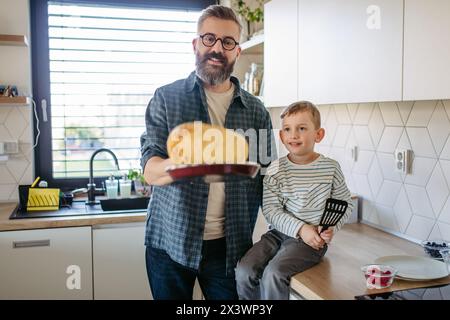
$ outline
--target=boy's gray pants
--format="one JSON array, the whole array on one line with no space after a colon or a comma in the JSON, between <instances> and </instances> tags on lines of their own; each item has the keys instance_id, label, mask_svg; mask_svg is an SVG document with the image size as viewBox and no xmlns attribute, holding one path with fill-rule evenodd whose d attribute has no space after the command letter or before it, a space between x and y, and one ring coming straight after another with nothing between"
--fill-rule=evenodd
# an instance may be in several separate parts
<instances>
[{"instance_id":1,"label":"boy's gray pants","mask_svg":"<svg viewBox=\"0 0 450 320\"><path fill-rule=\"evenodd\" d=\"M238 295L241 300L289 300L289 289L291 276L310 268L320 262L321 259L327 250L327 244L321 250L315 250L300 239L296 239L285 235L277 230L273 229L264 234L259 242L255 243L254 245L244 256L238 263L236 270L236 282Z\"/></svg>"}]
</instances>

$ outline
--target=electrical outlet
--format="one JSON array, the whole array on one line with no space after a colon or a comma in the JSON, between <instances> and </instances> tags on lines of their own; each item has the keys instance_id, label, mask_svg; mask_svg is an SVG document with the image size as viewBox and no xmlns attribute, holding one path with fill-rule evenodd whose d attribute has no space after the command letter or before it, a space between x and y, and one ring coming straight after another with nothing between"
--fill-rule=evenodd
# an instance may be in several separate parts
<instances>
[{"instance_id":1,"label":"electrical outlet","mask_svg":"<svg viewBox=\"0 0 450 320\"><path fill-rule=\"evenodd\" d=\"M395 160L395 169L399 172L406 174L412 173L411 172L412 154L412 150L404 149L396 149L394 154Z\"/></svg>"},{"instance_id":2,"label":"electrical outlet","mask_svg":"<svg viewBox=\"0 0 450 320\"><path fill-rule=\"evenodd\" d=\"M4 141L0 142L0 154L15 154L19 153L19 144L17 140L13 141Z\"/></svg>"}]
</instances>

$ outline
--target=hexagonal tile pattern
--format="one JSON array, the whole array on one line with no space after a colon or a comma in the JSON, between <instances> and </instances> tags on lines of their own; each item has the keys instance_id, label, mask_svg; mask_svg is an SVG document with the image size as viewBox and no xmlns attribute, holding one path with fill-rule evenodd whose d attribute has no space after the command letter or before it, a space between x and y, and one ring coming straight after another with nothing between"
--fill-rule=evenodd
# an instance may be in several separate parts
<instances>
[{"instance_id":1,"label":"hexagonal tile pattern","mask_svg":"<svg viewBox=\"0 0 450 320\"><path fill-rule=\"evenodd\" d=\"M409 116L413 106L414 102L408 101L404 102L398 102L396 103L401 117L404 125L405 124L406 124L408 120Z\"/></svg>"},{"instance_id":2,"label":"hexagonal tile pattern","mask_svg":"<svg viewBox=\"0 0 450 320\"><path fill-rule=\"evenodd\" d=\"M436 217L438 217L445 202L449 194L449 190L439 163L437 163L429 181L426 187L427 192L433 209Z\"/></svg>"},{"instance_id":3,"label":"hexagonal tile pattern","mask_svg":"<svg viewBox=\"0 0 450 320\"><path fill-rule=\"evenodd\" d=\"M354 103L352 104L347 104L347 106L351 121L353 121L355 118L358 108L358 104Z\"/></svg>"},{"instance_id":4,"label":"hexagonal tile pattern","mask_svg":"<svg viewBox=\"0 0 450 320\"><path fill-rule=\"evenodd\" d=\"M396 217L400 232L404 233L406 230L411 220L412 214L412 212L404 187L402 187L396 200L393 209L394 209L394 213Z\"/></svg>"},{"instance_id":5,"label":"hexagonal tile pattern","mask_svg":"<svg viewBox=\"0 0 450 320\"><path fill-rule=\"evenodd\" d=\"M442 102L449 118L450 120L450 100L443 100Z\"/></svg>"},{"instance_id":6,"label":"hexagonal tile pattern","mask_svg":"<svg viewBox=\"0 0 450 320\"><path fill-rule=\"evenodd\" d=\"M377 147L378 144L383 132L384 128L384 123L382 117L381 112L377 104L374 108L368 127L374 144L374 147Z\"/></svg>"},{"instance_id":7,"label":"hexagonal tile pattern","mask_svg":"<svg viewBox=\"0 0 450 320\"><path fill-rule=\"evenodd\" d=\"M331 107L332 109L332 105L318 105L318 107L320 113L322 126L326 121L330 110ZM279 116L278 117L279 119Z\"/></svg>"},{"instance_id":8,"label":"hexagonal tile pattern","mask_svg":"<svg viewBox=\"0 0 450 320\"><path fill-rule=\"evenodd\" d=\"M428 239L430 240L439 239L443 239L443 238L439 229L438 223L436 223L433 228L430 234L429 235Z\"/></svg>"},{"instance_id":9,"label":"hexagonal tile pattern","mask_svg":"<svg viewBox=\"0 0 450 320\"><path fill-rule=\"evenodd\" d=\"M412 212L416 215L420 215L429 218L434 219L435 217L434 213L428 198L425 188L411 185L405 184L405 188L409 202L411 206Z\"/></svg>"},{"instance_id":10,"label":"hexagonal tile pattern","mask_svg":"<svg viewBox=\"0 0 450 320\"><path fill-rule=\"evenodd\" d=\"M450 161L446 160L440 160L439 162L441 166L442 170L447 182L447 185L450 186Z\"/></svg>"},{"instance_id":11,"label":"hexagonal tile pattern","mask_svg":"<svg viewBox=\"0 0 450 320\"><path fill-rule=\"evenodd\" d=\"M403 126L403 122L395 102L382 102L384 103L379 103L380 110L382 114L383 119L386 126Z\"/></svg>"},{"instance_id":12,"label":"hexagonal tile pattern","mask_svg":"<svg viewBox=\"0 0 450 320\"><path fill-rule=\"evenodd\" d=\"M322 145L327 145L331 146L335 136L338 126L337 120L335 115L334 108L331 108L328 115L327 120L323 125L325 129L325 136L323 140L321 142Z\"/></svg>"},{"instance_id":13,"label":"hexagonal tile pattern","mask_svg":"<svg viewBox=\"0 0 450 320\"><path fill-rule=\"evenodd\" d=\"M431 219L415 215L412 218L410 223L405 233L410 236L418 240L421 240L428 239L429 235L431 232L435 223L433 219Z\"/></svg>"},{"instance_id":14,"label":"hexagonal tile pattern","mask_svg":"<svg viewBox=\"0 0 450 320\"><path fill-rule=\"evenodd\" d=\"M0 183L3 184L7 184L16 183L16 181L14 178L14 177L8 169L6 165L1 163L0 164L0 176L1 178Z\"/></svg>"},{"instance_id":15,"label":"hexagonal tile pattern","mask_svg":"<svg viewBox=\"0 0 450 320\"><path fill-rule=\"evenodd\" d=\"M401 184L397 182L393 182L391 181L385 180L381 188L378 193L377 197L376 198L376 202L379 204L390 207L393 207L401 188Z\"/></svg>"},{"instance_id":16,"label":"hexagonal tile pattern","mask_svg":"<svg viewBox=\"0 0 450 320\"><path fill-rule=\"evenodd\" d=\"M372 114L375 103L360 103L358 107L353 123L357 125L368 125L369 123L370 118Z\"/></svg>"},{"instance_id":17,"label":"hexagonal tile pattern","mask_svg":"<svg viewBox=\"0 0 450 320\"><path fill-rule=\"evenodd\" d=\"M0 109L0 124L3 124L5 121L8 115L12 108L13 107L5 106L1 106Z\"/></svg>"},{"instance_id":18,"label":"hexagonal tile pattern","mask_svg":"<svg viewBox=\"0 0 450 320\"><path fill-rule=\"evenodd\" d=\"M440 214L438 218L438 220L443 222L450 223L450 197L448 197L445 204L444 205L443 209L442 209Z\"/></svg>"},{"instance_id":19,"label":"hexagonal tile pattern","mask_svg":"<svg viewBox=\"0 0 450 320\"><path fill-rule=\"evenodd\" d=\"M377 157L374 157L370 168L368 174L368 178L369 184L371 188L372 193L375 197L377 196L381 186L383 183L383 175L380 166L379 166Z\"/></svg>"},{"instance_id":20,"label":"hexagonal tile pattern","mask_svg":"<svg viewBox=\"0 0 450 320\"><path fill-rule=\"evenodd\" d=\"M450 133L450 122L448 118L443 105L442 102L438 102L435 110L428 125L428 131L429 133L437 154L440 154L447 140Z\"/></svg>"},{"instance_id":21,"label":"hexagonal tile pattern","mask_svg":"<svg viewBox=\"0 0 450 320\"><path fill-rule=\"evenodd\" d=\"M0 137L3 139L8 140L12 139L12 137L10 133L7 129L3 124L0 124Z\"/></svg>"},{"instance_id":22,"label":"hexagonal tile pattern","mask_svg":"<svg viewBox=\"0 0 450 320\"><path fill-rule=\"evenodd\" d=\"M445 223L441 222L438 222L438 226L441 234L441 238L447 241L448 243L450 240L450 224Z\"/></svg>"},{"instance_id":23,"label":"hexagonal tile pattern","mask_svg":"<svg viewBox=\"0 0 450 320\"><path fill-rule=\"evenodd\" d=\"M412 166L411 174L406 175L405 183L412 184L420 186L424 186L427 184L430 177L436 165L437 161L436 159L431 158L415 157L413 161Z\"/></svg>"},{"instance_id":24,"label":"hexagonal tile pattern","mask_svg":"<svg viewBox=\"0 0 450 320\"><path fill-rule=\"evenodd\" d=\"M400 230L397 224L396 218L394 214L393 209L390 207L384 206L377 203L375 205L378 216L379 223L382 227L396 232Z\"/></svg>"},{"instance_id":25,"label":"hexagonal tile pattern","mask_svg":"<svg viewBox=\"0 0 450 320\"><path fill-rule=\"evenodd\" d=\"M15 184L0 184L0 201L9 201L10 199L11 194L13 193L16 188L17 190L17 185Z\"/></svg>"},{"instance_id":26,"label":"hexagonal tile pattern","mask_svg":"<svg viewBox=\"0 0 450 320\"><path fill-rule=\"evenodd\" d=\"M416 126L426 127L431 117L437 103L437 101L434 100L430 101L416 101L414 104L408 119L406 126Z\"/></svg>"},{"instance_id":27,"label":"hexagonal tile pattern","mask_svg":"<svg viewBox=\"0 0 450 320\"><path fill-rule=\"evenodd\" d=\"M357 125L359 126L353 126L353 133L356 139L358 147L362 150L374 150L373 141L372 143L372 138L371 138L368 126L361 126Z\"/></svg>"},{"instance_id":28,"label":"hexagonal tile pattern","mask_svg":"<svg viewBox=\"0 0 450 320\"><path fill-rule=\"evenodd\" d=\"M391 180L391 181L402 182L402 178L398 171L396 171L395 166L394 155L389 153L377 153L376 155L378 159L383 175L384 179Z\"/></svg>"},{"instance_id":29,"label":"hexagonal tile pattern","mask_svg":"<svg viewBox=\"0 0 450 320\"><path fill-rule=\"evenodd\" d=\"M417 156L432 157L437 157L430 137L426 128L419 128L407 127L406 130L415 155Z\"/></svg>"},{"instance_id":30,"label":"hexagonal tile pattern","mask_svg":"<svg viewBox=\"0 0 450 320\"><path fill-rule=\"evenodd\" d=\"M346 104L337 104L339 105L334 105L334 107L338 124L344 125L347 124L347 125L351 124L351 120L350 115L347 108Z\"/></svg>"},{"instance_id":31,"label":"hexagonal tile pattern","mask_svg":"<svg viewBox=\"0 0 450 320\"><path fill-rule=\"evenodd\" d=\"M445 159L450 160L450 137L448 137L446 142L441 153L439 158L441 159Z\"/></svg>"},{"instance_id":32,"label":"hexagonal tile pattern","mask_svg":"<svg viewBox=\"0 0 450 320\"><path fill-rule=\"evenodd\" d=\"M362 174L367 175L375 153L372 151L368 151L360 150L358 154L358 159L353 166L352 172L356 174Z\"/></svg>"},{"instance_id":33,"label":"hexagonal tile pattern","mask_svg":"<svg viewBox=\"0 0 450 320\"><path fill-rule=\"evenodd\" d=\"M17 109L13 108L9 114L8 115L5 121L5 127L7 128L11 135L13 139L18 139L23 133L27 125L27 121L24 118L21 112Z\"/></svg>"},{"instance_id":34,"label":"hexagonal tile pattern","mask_svg":"<svg viewBox=\"0 0 450 320\"><path fill-rule=\"evenodd\" d=\"M353 179L355 183L356 191L358 195L365 199L369 200L373 200L373 198L368 180L366 175L354 174L353 175Z\"/></svg>"},{"instance_id":35,"label":"hexagonal tile pattern","mask_svg":"<svg viewBox=\"0 0 450 320\"><path fill-rule=\"evenodd\" d=\"M29 165L28 160L14 159L12 160L7 161L7 166L9 170L15 178L15 182L19 183L25 171Z\"/></svg>"},{"instance_id":36,"label":"hexagonal tile pattern","mask_svg":"<svg viewBox=\"0 0 450 320\"><path fill-rule=\"evenodd\" d=\"M352 128L352 126L348 125L339 125L336 131L335 137L333 143L334 146L339 147L345 147L346 143Z\"/></svg>"},{"instance_id":37,"label":"hexagonal tile pattern","mask_svg":"<svg viewBox=\"0 0 450 320\"><path fill-rule=\"evenodd\" d=\"M376 151L388 153L393 153L395 150L398 144L400 138L403 132L403 128L401 127L390 127L386 126L384 130Z\"/></svg>"}]
</instances>

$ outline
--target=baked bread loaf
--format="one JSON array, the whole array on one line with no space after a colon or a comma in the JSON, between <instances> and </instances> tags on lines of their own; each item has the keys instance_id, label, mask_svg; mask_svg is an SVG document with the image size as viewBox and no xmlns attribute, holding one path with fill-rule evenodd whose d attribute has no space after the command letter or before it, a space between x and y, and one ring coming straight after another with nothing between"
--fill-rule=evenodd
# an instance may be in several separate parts
<instances>
[{"instance_id":1,"label":"baked bread loaf","mask_svg":"<svg viewBox=\"0 0 450 320\"><path fill-rule=\"evenodd\" d=\"M170 133L167 140L167 149L170 159L176 164L234 164L245 163L248 157L248 144L244 136L237 133L233 130L196 121L182 124L174 128Z\"/></svg>"}]
</instances>

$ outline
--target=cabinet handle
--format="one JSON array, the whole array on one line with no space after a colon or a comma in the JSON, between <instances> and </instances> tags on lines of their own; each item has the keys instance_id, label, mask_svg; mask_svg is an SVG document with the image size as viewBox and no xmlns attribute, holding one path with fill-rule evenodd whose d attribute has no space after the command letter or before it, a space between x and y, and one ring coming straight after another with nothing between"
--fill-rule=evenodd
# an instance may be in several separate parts
<instances>
[{"instance_id":1,"label":"cabinet handle","mask_svg":"<svg viewBox=\"0 0 450 320\"><path fill-rule=\"evenodd\" d=\"M48 239L46 240L40 240L22 241L13 241L13 248L20 248L37 247L50 246L50 240Z\"/></svg>"}]
</instances>

